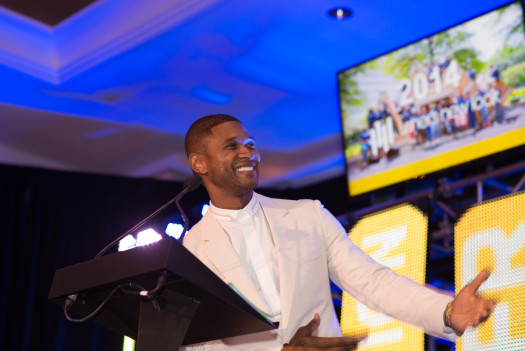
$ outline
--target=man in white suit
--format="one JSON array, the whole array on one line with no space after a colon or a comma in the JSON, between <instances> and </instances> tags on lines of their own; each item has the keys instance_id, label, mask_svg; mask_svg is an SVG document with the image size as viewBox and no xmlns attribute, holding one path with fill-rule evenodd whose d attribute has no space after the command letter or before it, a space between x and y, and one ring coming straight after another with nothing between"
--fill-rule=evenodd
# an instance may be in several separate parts
<instances>
[{"instance_id":1,"label":"man in white suit","mask_svg":"<svg viewBox=\"0 0 525 351\"><path fill-rule=\"evenodd\" d=\"M483 272L454 298L430 290L394 273L389 269L375 262L354 245L339 222L318 201L306 200L293 201L267 198L252 191L258 184L260 157L254 139L237 119L228 115L212 115L201 118L191 126L186 136L186 147L189 163L194 173L200 175L210 197L210 208L201 221L194 226L184 239L184 245L208 267L269 319L280 324L277 330L253 334L191 346L186 349L207 350L353 350L365 336L343 337L333 306L329 283L329 278L359 301L374 309L422 328L429 334L454 340L464 332L467 327L476 326L487 318L494 307L494 303L483 299L477 293L480 284L488 278L488 273Z\"/></svg>"}]
</instances>

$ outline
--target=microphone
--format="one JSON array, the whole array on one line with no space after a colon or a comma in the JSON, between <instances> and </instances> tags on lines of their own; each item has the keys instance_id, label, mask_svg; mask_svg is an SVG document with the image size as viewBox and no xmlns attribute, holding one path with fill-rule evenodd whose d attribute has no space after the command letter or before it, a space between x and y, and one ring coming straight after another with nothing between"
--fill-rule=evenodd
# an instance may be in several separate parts
<instances>
[{"instance_id":1,"label":"microphone","mask_svg":"<svg viewBox=\"0 0 525 351\"><path fill-rule=\"evenodd\" d=\"M194 175L183 182L183 191L186 189L188 189L187 193L192 191L202 184L202 180L200 176L198 175ZM182 194L181 198L183 196Z\"/></svg>"},{"instance_id":2,"label":"microphone","mask_svg":"<svg viewBox=\"0 0 525 351\"><path fill-rule=\"evenodd\" d=\"M104 247L94 258L96 259L100 258L103 254L129 234L133 232L142 226L152 218L161 212L174 202L175 202L182 216L184 223L184 228L179 241L181 241L184 235L187 230L189 224L189 220L179 203L180 200L183 196L199 187L201 185L202 181L199 175L194 175L183 183L183 190L173 198L165 204L149 215L134 226L119 236L114 240Z\"/></svg>"}]
</instances>

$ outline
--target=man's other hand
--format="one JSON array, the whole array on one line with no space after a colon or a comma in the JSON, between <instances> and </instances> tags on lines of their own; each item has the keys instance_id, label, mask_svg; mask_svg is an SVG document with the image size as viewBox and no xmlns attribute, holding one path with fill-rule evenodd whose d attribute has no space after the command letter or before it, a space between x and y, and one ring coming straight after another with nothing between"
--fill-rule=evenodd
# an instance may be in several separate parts
<instances>
[{"instance_id":1,"label":"man's other hand","mask_svg":"<svg viewBox=\"0 0 525 351\"><path fill-rule=\"evenodd\" d=\"M356 350L359 342L367 337L364 335L356 338L348 337L316 337L311 334L320 326L320 316L316 313L314 317L307 325L300 327L292 338L289 343L285 344L282 350L285 351L315 351L319 350L340 351Z\"/></svg>"}]
</instances>

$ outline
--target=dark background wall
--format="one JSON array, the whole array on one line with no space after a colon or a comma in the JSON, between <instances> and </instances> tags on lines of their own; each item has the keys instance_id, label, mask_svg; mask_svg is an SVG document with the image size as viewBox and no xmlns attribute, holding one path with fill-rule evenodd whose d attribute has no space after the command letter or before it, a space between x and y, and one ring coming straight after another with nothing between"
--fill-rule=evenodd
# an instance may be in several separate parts
<instances>
[{"instance_id":1,"label":"dark background wall","mask_svg":"<svg viewBox=\"0 0 525 351\"><path fill-rule=\"evenodd\" d=\"M54 270L91 259L102 247L176 194L181 188L181 184L149 180L73 173L0 165L0 231L2 239L1 253L0 330L0 350L117 350L121 348L121 338L91 322L76 324L66 321L59 306L50 303L47 298Z\"/></svg>"}]
</instances>

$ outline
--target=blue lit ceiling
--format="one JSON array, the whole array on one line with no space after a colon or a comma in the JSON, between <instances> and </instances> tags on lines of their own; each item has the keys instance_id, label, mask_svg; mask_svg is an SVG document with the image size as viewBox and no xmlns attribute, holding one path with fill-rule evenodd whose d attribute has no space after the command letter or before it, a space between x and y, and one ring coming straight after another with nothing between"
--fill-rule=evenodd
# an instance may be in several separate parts
<instances>
[{"instance_id":1,"label":"blue lit ceiling","mask_svg":"<svg viewBox=\"0 0 525 351\"><path fill-rule=\"evenodd\" d=\"M239 117L257 139L263 158L261 185L269 187L301 186L344 174L344 167L337 95L336 72L508 2L500 0L419 2L405 0L335 1L276 0L256 1L232 0L100 0L53 27L0 7L0 162L57 169L181 181L190 175L183 148L184 133L194 120L206 114L227 113ZM341 5L350 8L354 14L349 20L337 21L327 15L328 10Z\"/></svg>"}]
</instances>

